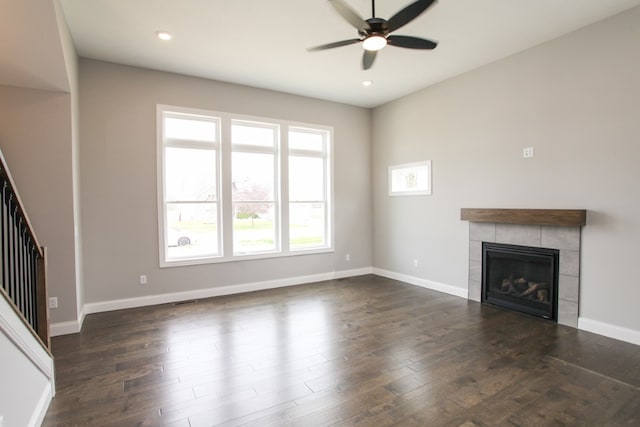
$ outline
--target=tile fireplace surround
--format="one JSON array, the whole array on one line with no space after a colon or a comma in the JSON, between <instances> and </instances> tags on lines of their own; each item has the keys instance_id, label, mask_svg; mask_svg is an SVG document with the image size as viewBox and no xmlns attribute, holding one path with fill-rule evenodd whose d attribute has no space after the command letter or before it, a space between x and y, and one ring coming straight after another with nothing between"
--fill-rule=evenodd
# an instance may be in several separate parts
<instances>
[{"instance_id":1,"label":"tile fireplace surround","mask_svg":"<svg viewBox=\"0 0 640 427\"><path fill-rule=\"evenodd\" d=\"M579 304L581 227L586 224L586 210L508 209L472 209L462 208L461 213L461 220L469 221L469 265L468 298L477 301L481 301L482 261L482 242L488 242L559 249L558 312L558 323L576 328L578 322Z\"/></svg>"}]
</instances>

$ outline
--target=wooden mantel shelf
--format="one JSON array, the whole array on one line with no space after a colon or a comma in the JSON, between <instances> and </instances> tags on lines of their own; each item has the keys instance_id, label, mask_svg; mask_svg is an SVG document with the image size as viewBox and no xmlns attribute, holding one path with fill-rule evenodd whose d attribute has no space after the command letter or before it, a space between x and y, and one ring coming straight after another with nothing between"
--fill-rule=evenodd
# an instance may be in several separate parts
<instances>
[{"instance_id":1,"label":"wooden mantel shelf","mask_svg":"<svg viewBox=\"0 0 640 427\"><path fill-rule=\"evenodd\" d=\"M576 226L577 227L586 225L586 210L554 209L495 209L473 208L461 208L461 220L465 221L532 225Z\"/></svg>"}]
</instances>

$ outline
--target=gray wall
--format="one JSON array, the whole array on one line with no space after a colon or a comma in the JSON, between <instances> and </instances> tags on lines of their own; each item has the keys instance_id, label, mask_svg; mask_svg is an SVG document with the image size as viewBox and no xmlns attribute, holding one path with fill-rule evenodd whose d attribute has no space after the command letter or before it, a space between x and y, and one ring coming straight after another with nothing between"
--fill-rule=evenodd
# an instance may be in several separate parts
<instances>
[{"instance_id":1,"label":"gray wall","mask_svg":"<svg viewBox=\"0 0 640 427\"><path fill-rule=\"evenodd\" d=\"M40 243L48 248L48 290L50 296L58 296L60 308L50 311L52 323L77 320L77 307L75 281L75 256L73 195L72 174L71 101L70 94L0 86L0 144L17 187Z\"/></svg>"},{"instance_id":2,"label":"gray wall","mask_svg":"<svg viewBox=\"0 0 640 427\"><path fill-rule=\"evenodd\" d=\"M375 109L373 115L374 263L378 268L467 289L468 224L458 219L461 207L530 208L588 208L588 224L583 230L581 317L640 332L640 288L638 284L637 259L640 234L640 201L638 187L640 180L640 58L638 47L640 36L640 7L543 45L473 71ZM387 196L387 166L425 159L433 160L433 196L391 198ZM535 147L534 159L522 159L522 149L529 146ZM418 268L413 267L413 258L420 259Z\"/></svg>"},{"instance_id":3,"label":"gray wall","mask_svg":"<svg viewBox=\"0 0 640 427\"><path fill-rule=\"evenodd\" d=\"M372 266L372 209L370 185L370 110L241 86L83 59L80 63L80 164L85 302L90 303L249 283L368 267ZM165 104L328 125L334 127L335 233L335 253L182 267L159 268L156 176L156 104ZM138 284L139 274L147 274L149 283L143 286ZM351 254L351 262L344 261L347 253Z\"/></svg>"}]
</instances>

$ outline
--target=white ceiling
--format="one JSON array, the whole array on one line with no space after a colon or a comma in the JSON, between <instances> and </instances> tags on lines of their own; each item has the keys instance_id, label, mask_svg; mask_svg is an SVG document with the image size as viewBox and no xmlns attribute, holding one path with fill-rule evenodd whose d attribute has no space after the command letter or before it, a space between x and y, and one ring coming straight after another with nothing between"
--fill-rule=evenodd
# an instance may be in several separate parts
<instances>
[{"instance_id":1,"label":"white ceiling","mask_svg":"<svg viewBox=\"0 0 640 427\"><path fill-rule=\"evenodd\" d=\"M395 33L437 40L440 45L433 51L411 50L389 46L380 52L372 70L364 71L359 67L363 48L358 44L314 53L306 52L307 47L356 37L356 31L336 13L326 0L60 0L70 30L80 56L131 65L259 87L367 107L377 106L427 86L518 52L640 4L639 0L442 0L422 15ZM387 18L413 1L376 0L376 16ZM370 0L344 0L365 18L370 17ZM160 42L155 35L156 30L168 30L175 38L169 42ZM373 80L373 87L362 87L362 80Z\"/></svg>"}]
</instances>

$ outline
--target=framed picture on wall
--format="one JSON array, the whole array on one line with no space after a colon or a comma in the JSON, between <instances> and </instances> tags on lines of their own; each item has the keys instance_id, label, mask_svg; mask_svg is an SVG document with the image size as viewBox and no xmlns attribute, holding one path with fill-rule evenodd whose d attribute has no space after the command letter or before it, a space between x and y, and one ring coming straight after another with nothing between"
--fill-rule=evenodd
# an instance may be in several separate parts
<instances>
[{"instance_id":1,"label":"framed picture on wall","mask_svg":"<svg viewBox=\"0 0 640 427\"><path fill-rule=\"evenodd\" d=\"M431 160L402 164L393 166L389 166L389 196L415 195L431 195Z\"/></svg>"}]
</instances>

